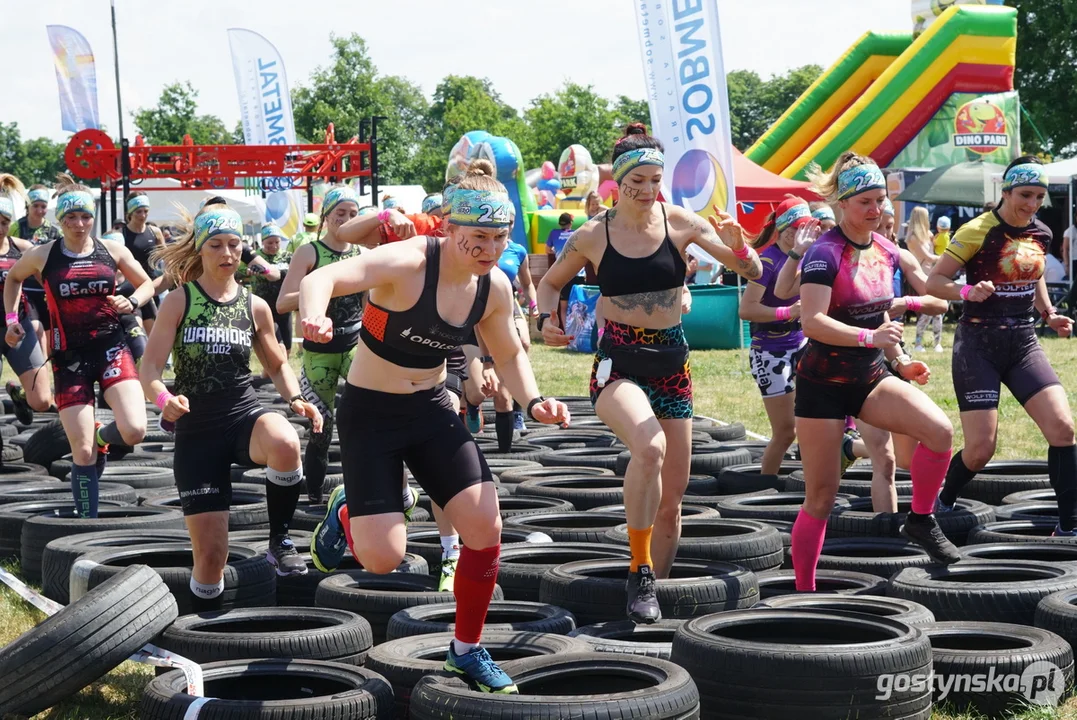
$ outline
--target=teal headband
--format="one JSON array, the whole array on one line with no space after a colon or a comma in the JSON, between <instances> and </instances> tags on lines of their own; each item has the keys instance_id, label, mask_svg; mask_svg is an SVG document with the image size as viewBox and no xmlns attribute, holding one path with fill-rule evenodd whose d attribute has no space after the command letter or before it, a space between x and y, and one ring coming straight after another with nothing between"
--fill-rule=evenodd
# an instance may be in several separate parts
<instances>
[{"instance_id":1,"label":"teal headband","mask_svg":"<svg viewBox=\"0 0 1077 720\"><path fill-rule=\"evenodd\" d=\"M443 205L444 200L442 194L436 193L429 196L423 200L420 213L427 214Z\"/></svg>"},{"instance_id":2,"label":"teal headband","mask_svg":"<svg viewBox=\"0 0 1077 720\"><path fill-rule=\"evenodd\" d=\"M1010 168L1005 174L1002 186L1002 191L1011 190L1019 187L1030 186L1048 188L1048 178L1044 166L1037 163L1024 163Z\"/></svg>"},{"instance_id":3,"label":"teal headband","mask_svg":"<svg viewBox=\"0 0 1077 720\"><path fill-rule=\"evenodd\" d=\"M794 225L797 221L811 217L810 209L807 203L799 203L791 207L775 220L776 229L779 233Z\"/></svg>"},{"instance_id":4,"label":"teal headband","mask_svg":"<svg viewBox=\"0 0 1077 720\"><path fill-rule=\"evenodd\" d=\"M895 216L895 210L891 201L887 196L884 200L882 212L885 215Z\"/></svg>"},{"instance_id":5,"label":"teal headband","mask_svg":"<svg viewBox=\"0 0 1077 720\"><path fill-rule=\"evenodd\" d=\"M507 193L456 188L452 196L452 209L450 220L453 224L461 226L485 227L496 228L509 227L514 213L513 204Z\"/></svg>"},{"instance_id":6,"label":"teal headband","mask_svg":"<svg viewBox=\"0 0 1077 720\"><path fill-rule=\"evenodd\" d=\"M360 204L357 196L352 188L345 186L339 186L328 191L323 200L321 214L323 218L329 215L336 207L342 203L349 202L354 203L358 209Z\"/></svg>"},{"instance_id":7,"label":"teal headband","mask_svg":"<svg viewBox=\"0 0 1077 720\"><path fill-rule=\"evenodd\" d=\"M613 178L618 185L628 173L641 166L648 165L660 167L664 167L665 163L662 152L654 148L643 148L627 152L621 155L614 161L612 169Z\"/></svg>"},{"instance_id":8,"label":"teal headband","mask_svg":"<svg viewBox=\"0 0 1077 720\"><path fill-rule=\"evenodd\" d=\"M129 215L135 211L143 207L148 209L150 206L149 196L144 195L135 196L129 197L126 203L126 214Z\"/></svg>"},{"instance_id":9,"label":"teal headband","mask_svg":"<svg viewBox=\"0 0 1077 720\"><path fill-rule=\"evenodd\" d=\"M823 222L825 220L836 221L836 218L832 209L828 206L824 206L819 208L812 212L812 217Z\"/></svg>"},{"instance_id":10,"label":"teal headband","mask_svg":"<svg viewBox=\"0 0 1077 720\"><path fill-rule=\"evenodd\" d=\"M195 222L194 239L196 251L200 250L207 240L215 236L225 234L240 236L242 231L242 221L240 215L234 210L227 208L221 208L203 212L196 217Z\"/></svg>"},{"instance_id":11,"label":"teal headband","mask_svg":"<svg viewBox=\"0 0 1077 720\"><path fill-rule=\"evenodd\" d=\"M395 198L386 198L382 204L382 209L394 209L398 207L399 203Z\"/></svg>"},{"instance_id":12,"label":"teal headband","mask_svg":"<svg viewBox=\"0 0 1077 720\"><path fill-rule=\"evenodd\" d=\"M12 200L5 195L0 195L0 215L4 216L10 220L13 219L14 213L14 206Z\"/></svg>"},{"instance_id":13,"label":"teal headband","mask_svg":"<svg viewBox=\"0 0 1077 720\"><path fill-rule=\"evenodd\" d=\"M451 214L452 208L452 202L454 194L457 188L457 184L449 184L444 187L442 195L442 211L443 215L447 215Z\"/></svg>"},{"instance_id":14,"label":"teal headband","mask_svg":"<svg viewBox=\"0 0 1077 720\"><path fill-rule=\"evenodd\" d=\"M271 224L261 227L261 238L264 240L270 237L275 237L284 238L284 234L278 226L274 224Z\"/></svg>"},{"instance_id":15,"label":"teal headband","mask_svg":"<svg viewBox=\"0 0 1077 720\"><path fill-rule=\"evenodd\" d=\"M62 220L67 214L74 212L82 212L87 213L93 216L97 213L93 197L89 192L78 190L66 192L60 195L57 201L56 212L57 220Z\"/></svg>"},{"instance_id":16,"label":"teal headband","mask_svg":"<svg viewBox=\"0 0 1077 720\"><path fill-rule=\"evenodd\" d=\"M863 164L844 170L839 174L838 185L838 200L844 200L868 191L886 188L886 180L881 170L875 164Z\"/></svg>"},{"instance_id":17,"label":"teal headband","mask_svg":"<svg viewBox=\"0 0 1077 720\"><path fill-rule=\"evenodd\" d=\"M48 203L50 199L50 192L48 189L38 188L39 189L30 190L28 194L29 200L30 203L39 202L43 202Z\"/></svg>"},{"instance_id":18,"label":"teal headband","mask_svg":"<svg viewBox=\"0 0 1077 720\"><path fill-rule=\"evenodd\" d=\"M124 238L122 234L118 232L112 231L103 235L102 235L100 239L114 241L122 243L124 242Z\"/></svg>"}]
</instances>

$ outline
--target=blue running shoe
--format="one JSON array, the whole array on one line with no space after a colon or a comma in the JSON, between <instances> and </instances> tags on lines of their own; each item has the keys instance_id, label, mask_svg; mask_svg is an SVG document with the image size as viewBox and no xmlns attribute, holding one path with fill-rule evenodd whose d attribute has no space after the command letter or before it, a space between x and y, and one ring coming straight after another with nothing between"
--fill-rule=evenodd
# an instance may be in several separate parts
<instances>
[{"instance_id":1,"label":"blue running shoe","mask_svg":"<svg viewBox=\"0 0 1077 720\"><path fill-rule=\"evenodd\" d=\"M526 429L524 418L522 410L518 410L513 412L514 418L514 431L525 431Z\"/></svg>"},{"instance_id":2,"label":"blue running shoe","mask_svg":"<svg viewBox=\"0 0 1077 720\"><path fill-rule=\"evenodd\" d=\"M950 505L946 505L941 501L941 497L937 497L935 502L934 511L935 514L942 514L952 512L956 506Z\"/></svg>"},{"instance_id":3,"label":"blue running shoe","mask_svg":"<svg viewBox=\"0 0 1077 720\"><path fill-rule=\"evenodd\" d=\"M339 485L334 488L328 499L326 514L313 531L313 540L310 551L313 563L318 570L324 573L329 573L336 569L339 565L347 548L347 541L344 529L339 517L339 512L346 502L344 485Z\"/></svg>"},{"instance_id":4,"label":"blue running shoe","mask_svg":"<svg viewBox=\"0 0 1077 720\"><path fill-rule=\"evenodd\" d=\"M1052 533L1051 537L1077 537L1077 530L1073 530L1067 531L1061 529L1060 525L1056 525L1056 527Z\"/></svg>"},{"instance_id":5,"label":"blue running shoe","mask_svg":"<svg viewBox=\"0 0 1077 720\"><path fill-rule=\"evenodd\" d=\"M465 401L466 407L465 420L467 428L472 434L477 434L481 432L483 427L483 418L479 407L470 404Z\"/></svg>"},{"instance_id":6,"label":"blue running shoe","mask_svg":"<svg viewBox=\"0 0 1077 720\"><path fill-rule=\"evenodd\" d=\"M518 694L518 689L511 679L492 659L488 652L480 646L474 648L462 656L456 654L451 641L444 666L445 670L458 676L474 689L480 692L502 694Z\"/></svg>"}]
</instances>

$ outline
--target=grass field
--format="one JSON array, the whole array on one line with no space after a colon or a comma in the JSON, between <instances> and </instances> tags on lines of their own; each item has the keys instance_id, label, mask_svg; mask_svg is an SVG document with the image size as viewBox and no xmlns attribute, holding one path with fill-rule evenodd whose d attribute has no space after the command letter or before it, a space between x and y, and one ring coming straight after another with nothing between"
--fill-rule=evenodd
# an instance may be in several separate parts
<instances>
[{"instance_id":1,"label":"grass field","mask_svg":"<svg viewBox=\"0 0 1077 720\"><path fill-rule=\"evenodd\" d=\"M769 436L769 426L755 385L748 371L747 349L723 351L694 351L692 357L696 413L730 422L741 421L752 432ZM50 720L113 720L137 718L137 709L142 686L153 676L153 668L128 662L73 698L35 717ZM548 396L586 395L591 362L590 356L553 350L537 344L532 351L532 361L543 393ZM1001 459L1027 458L1042 459L1046 456L1045 443L1039 431L1008 392L1004 391L1000 411L1000 433L997 457ZM953 421L957 435L954 448L961 448L961 431L951 378L949 349L952 345L952 326L946 326L945 353L928 352L918 357L929 362L934 377L925 390ZM23 602L4 586L0 584L0 646L9 642L43 619L43 615ZM1077 363L1077 341L1044 339L1044 346L1057 372L1067 384L1071 407L1077 407L1077 379L1073 376ZM1016 717L1020 720L1077 720L1077 698L1058 710L1034 709ZM943 720L973 720L973 716L937 713L934 717ZM17 574L17 564L3 567ZM912 327L905 334L911 346Z\"/></svg>"}]
</instances>

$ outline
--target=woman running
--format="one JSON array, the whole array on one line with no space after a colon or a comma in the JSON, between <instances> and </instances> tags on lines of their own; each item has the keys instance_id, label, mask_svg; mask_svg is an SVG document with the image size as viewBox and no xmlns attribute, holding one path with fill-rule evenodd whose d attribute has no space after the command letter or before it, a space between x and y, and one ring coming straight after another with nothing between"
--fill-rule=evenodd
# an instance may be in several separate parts
<instances>
[{"instance_id":1,"label":"woman running","mask_svg":"<svg viewBox=\"0 0 1077 720\"><path fill-rule=\"evenodd\" d=\"M59 228L52 224L46 217L49 203L52 194L48 186L41 184L30 185L27 195L26 214L17 221L14 234L17 238L29 241L32 245L40 245L53 241L61 240L63 236ZM48 357L47 333L51 328L48 308L44 289L36 277L29 277L24 284L24 293L32 308L34 320L40 323L46 335L41 344L43 354Z\"/></svg>"},{"instance_id":2,"label":"woman running","mask_svg":"<svg viewBox=\"0 0 1077 720\"><path fill-rule=\"evenodd\" d=\"M38 372L44 367L45 359L41 351L41 340L42 330L40 324L32 319L32 311L24 293L18 302L18 320L23 329L24 337L15 347L4 346L0 353L19 379L19 383L7 382L7 392L14 405L14 412L21 423L28 425L33 419L33 411L45 411L51 409L53 402L50 380L46 374ZM14 204L9 195L13 193L23 194L23 186L14 176L0 173L0 292L3 287L7 274L22 255L34 247L28 242L8 235L14 215Z\"/></svg>"},{"instance_id":3,"label":"woman running","mask_svg":"<svg viewBox=\"0 0 1077 720\"><path fill-rule=\"evenodd\" d=\"M150 207L149 197L143 190L130 193L125 206L125 216L126 222L122 230L124 243L148 277L153 278L158 275L151 261L151 252L165 245L163 234L158 228L147 223ZM155 296L140 308L140 317L147 333L151 332L157 312L157 301Z\"/></svg>"},{"instance_id":4,"label":"woman running","mask_svg":"<svg viewBox=\"0 0 1077 720\"><path fill-rule=\"evenodd\" d=\"M308 499L314 504L321 503L333 428L338 380L347 377L356 351L363 312L364 293L358 292L332 298L327 312L334 324L333 338L323 341L305 338L303 344L303 362L301 385L304 398L318 408L323 420L322 431L311 433L304 457ZM345 223L358 215L359 201L353 190L345 185L330 189L323 201L317 240L299 247L292 258L276 304L276 312L284 314L298 309L300 282L310 273L317 269L358 255L361 250L337 236L337 230Z\"/></svg>"},{"instance_id":5,"label":"woman running","mask_svg":"<svg viewBox=\"0 0 1077 720\"><path fill-rule=\"evenodd\" d=\"M717 208L709 223L688 210L657 201L665 166L661 142L647 135L644 125L632 124L613 148L613 174L621 196L616 207L583 225L567 242L557 261L541 279L539 291L539 327L548 346L564 347L572 340L557 324L559 292L589 260L596 265L605 324L591 374L590 393L596 412L632 453L625 476L624 493L631 552L627 585L627 616L637 622L654 623L662 617L655 593L655 579L668 577L680 536L680 503L688 482L691 449L692 387L687 345L681 323L686 268L685 251L693 243L749 280L758 279L762 272L759 258L745 242L743 232L736 220Z\"/></svg>"},{"instance_id":6,"label":"woman running","mask_svg":"<svg viewBox=\"0 0 1077 720\"><path fill-rule=\"evenodd\" d=\"M274 224L263 226L261 231L262 247L255 251L258 256L276 270L279 276L276 280L265 274L254 274L251 279L251 291L266 302L273 316L276 337L286 356L290 355L292 344L292 322L291 313L278 313L276 305L291 258L282 250L283 232Z\"/></svg>"},{"instance_id":7,"label":"woman running","mask_svg":"<svg viewBox=\"0 0 1077 720\"><path fill-rule=\"evenodd\" d=\"M800 290L802 326L809 341L797 371L796 426L806 485L806 499L792 530L792 555L797 591L814 591L816 567L840 479L840 450L847 417L860 417L878 428L905 433L919 440L911 464L913 487L912 508L900 533L923 546L936 562L951 564L962 556L940 529L931 511L949 463L953 430L945 414L922 392L892 376L885 363L888 358L902 378L926 383L930 373L925 365L899 353L902 327L887 316L893 297L893 275L899 263L897 247L877 233L886 194L885 177L871 159L846 151L828 175L815 170L808 174L819 194L842 208L841 224L815 241L804 257Z\"/></svg>"},{"instance_id":8,"label":"woman running","mask_svg":"<svg viewBox=\"0 0 1077 720\"><path fill-rule=\"evenodd\" d=\"M266 495L270 524L267 558L279 575L305 574L307 569L287 533L298 498L302 470L298 435L284 417L262 407L252 387L250 357L252 349L293 412L311 419L313 428L319 431L322 419L316 408L302 398L297 381L275 337L275 326L269 304L238 284L234 277L242 256L242 221L238 213L222 204L209 204L196 215L186 236L151 255L165 262L165 271L179 288L164 299L143 358L140 375L145 397L157 403L165 420L175 423L174 474L194 552L194 566L190 583L192 609L197 612L220 609L228 551L228 519L231 496L231 464L266 465ZM163 366L171 352L175 365L174 395L162 381Z\"/></svg>"},{"instance_id":9,"label":"woman running","mask_svg":"<svg viewBox=\"0 0 1077 720\"><path fill-rule=\"evenodd\" d=\"M324 343L333 336L333 322L323 314L332 296L371 292L356 359L352 365L338 412L347 504L322 522L350 530L356 559L369 571L383 574L395 570L404 555L406 538L400 480L405 462L419 483L459 530L463 544L455 576L456 623L445 666L481 692L516 693L516 687L479 644L498 569L501 523L492 475L477 445L453 409L444 387L446 357L476 326L482 331L498 368L516 398L527 401L528 412L536 422L567 425L570 415L565 404L540 396L531 368L511 324L512 289L502 273L490 273L508 240L511 201L487 160L474 160L454 194L446 238L419 237L389 245L314 272L301 285L300 309L305 336Z\"/></svg>"},{"instance_id":10,"label":"woman running","mask_svg":"<svg viewBox=\"0 0 1077 720\"><path fill-rule=\"evenodd\" d=\"M775 285L785 266L798 264L802 256L795 248L811 237L808 233L797 233L802 227L808 232L815 225L807 202L799 198L791 197L781 203L770 217L753 246L757 249L764 248L759 254L763 274L750 282L740 301L739 317L752 323L752 340L749 352L749 366L761 394L771 427L771 437L761 461L761 473L776 474L786 452L795 438L794 400L795 396L795 368L806 341L800 326L800 303L797 291L791 292L789 297L778 298L775 294Z\"/></svg>"},{"instance_id":11,"label":"woman running","mask_svg":"<svg viewBox=\"0 0 1077 720\"><path fill-rule=\"evenodd\" d=\"M952 362L954 383L966 445L953 456L939 500L939 511L950 511L967 482L992 459L997 445L999 388L1004 383L1042 432L1048 444L1048 473L1058 501L1059 521L1054 535L1069 536L1077 535L1077 447L1074 443L1074 422L1065 391L1036 337L1034 316L1038 314L1061 338L1072 334L1073 320L1057 313L1050 301L1043 273L1053 234L1036 216L1047 194L1048 174L1038 159L1025 155L1009 164L1003 176L1002 199L996 208L959 228L928 279L928 291L944 300L964 300L963 312L955 336ZM968 284L960 287L951 280L964 267Z\"/></svg>"},{"instance_id":12,"label":"woman running","mask_svg":"<svg viewBox=\"0 0 1077 720\"><path fill-rule=\"evenodd\" d=\"M98 486L110 443L132 446L144 439L147 421L144 402L137 381L137 371L120 322L120 313L133 313L152 296L154 285L124 245L95 239L92 235L96 204L88 188L61 174L57 194L56 215L63 231L63 239L37 246L24 253L9 270L4 285L7 345L16 348L27 334L18 314L23 282L32 275L40 275L45 285L50 313L52 360L56 399L60 419L73 452L72 487L77 512L82 517L97 517ZM103 427L94 420L94 382L98 383L116 419ZM130 298L115 294L117 268L137 287Z\"/></svg>"}]
</instances>

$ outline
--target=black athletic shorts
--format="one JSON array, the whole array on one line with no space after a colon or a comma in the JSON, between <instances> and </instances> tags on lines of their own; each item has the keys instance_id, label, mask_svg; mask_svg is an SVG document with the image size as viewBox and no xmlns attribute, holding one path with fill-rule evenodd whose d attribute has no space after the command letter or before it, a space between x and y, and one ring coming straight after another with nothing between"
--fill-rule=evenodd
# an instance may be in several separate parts
<instances>
[{"instance_id":1,"label":"black athletic shorts","mask_svg":"<svg viewBox=\"0 0 1077 720\"><path fill-rule=\"evenodd\" d=\"M231 467L233 463L253 467L249 452L251 436L257 419L271 410L261 407L253 390L248 389L228 411L208 406L197 408L197 398L191 398L192 412L182 418L176 427L173 471L184 515L189 515L228 510L231 503Z\"/></svg>"},{"instance_id":2,"label":"black athletic shorts","mask_svg":"<svg viewBox=\"0 0 1077 720\"><path fill-rule=\"evenodd\" d=\"M43 290L26 290L25 295L31 307L31 317L41 323L43 328L47 331L51 329L51 319L49 314L46 296Z\"/></svg>"},{"instance_id":3,"label":"black athletic shorts","mask_svg":"<svg viewBox=\"0 0 1077 720\"><path fill-rule=\"evenodd\" d=\"M827 383L810 380L798 375L796 382L795 416L799 418L844 420L847 416L858 417L866 400L871 393L891 373L885 372L870 383Z\"/></svg>"},{"instance_id":4,"label":"black athletic shorts","mask_svg":"<svg viewBox=\"0 0 1077 720\"><path fill-rule=\"evenodd\" d=\"M1022 405L1045 387L1060 384L1060 380L1048 360L1036 336L1033 325L1010 326L984 325L961 322L956 330L952 358L953 381L960 412L998 408L1001 383L1005 385Z\"/></svg>"},{"instance_id":5,"label":"black athletic shorts","mask_svg":"<svg viewBox=\"0 0 1077 720\"><path fill-rule=\"evenodd\" d=\"M402 479L405 462L415 479L435 504L444 507L463 489L482 482L493 482L492 474L477 444L453 406L444 385L410 394L392 394L357 387L349 383L345 387L337 411L337 421L345 486L350 517L396 512L403 513Z\"/></svg>"}]
</instances>

